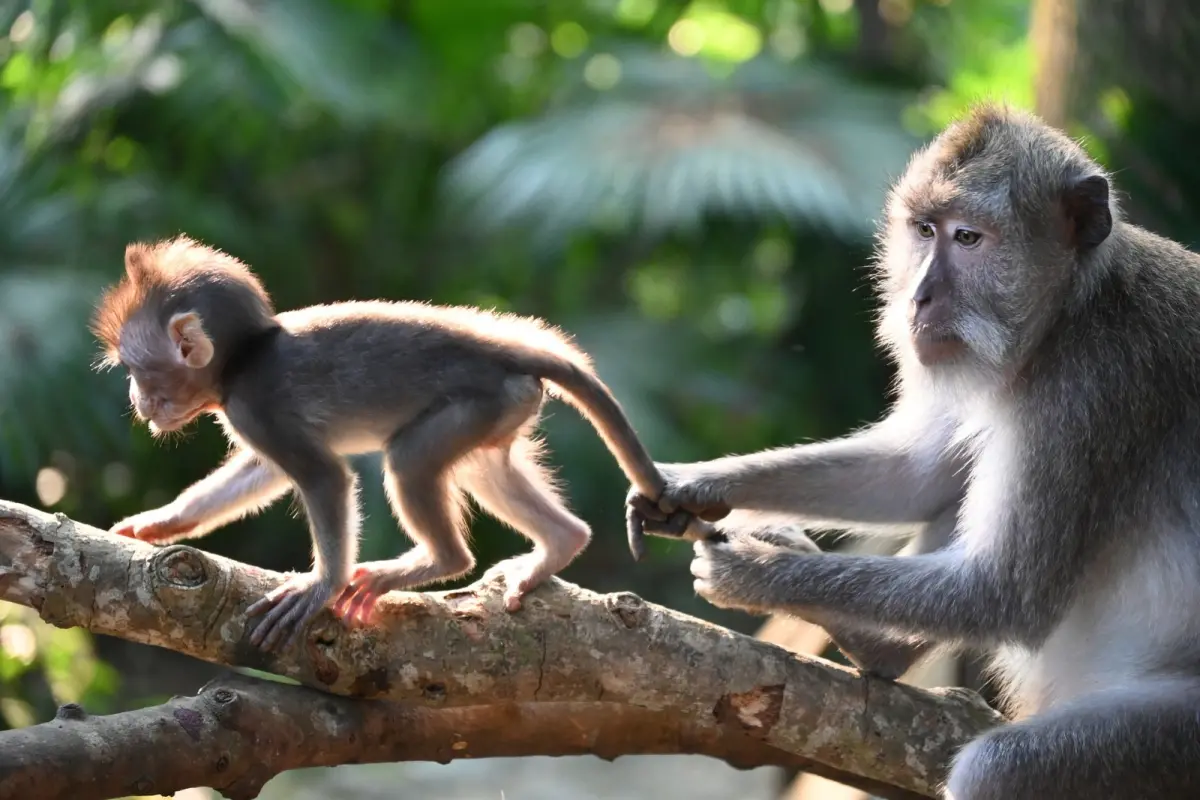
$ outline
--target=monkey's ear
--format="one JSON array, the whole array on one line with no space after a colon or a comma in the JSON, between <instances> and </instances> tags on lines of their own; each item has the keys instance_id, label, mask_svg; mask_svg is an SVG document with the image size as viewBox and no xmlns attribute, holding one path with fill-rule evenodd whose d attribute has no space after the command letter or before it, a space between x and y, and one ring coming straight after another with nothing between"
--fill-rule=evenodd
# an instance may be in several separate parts
<instances>
[{"instance_id":1,"label":"monkey's ear","mask_svg":"<svg viewBox=\"0 0 1200 800\"><path fill-rule=\"evenodd\" d=\"M204 330L200 316L193 311L174 315L168 323L168 333L182 363L190 368L201 369L211 362L214 352L214 348L211 340Z\"/></svg>"},{"instance_id":2,"label":"monkey's ear","mask_svg":"<svg viewBox=\"0 0 1200 800\"><path fill-rule=\"evenodd\" d=\"M1109 184L1105 176L1093 175L1075 181L1065 191L1063 201L1070 241L1077 251L1084 252L1094 248L1103 242L1112 231L1112 218L1109 202Z\"/></svg>"}]
</instances>

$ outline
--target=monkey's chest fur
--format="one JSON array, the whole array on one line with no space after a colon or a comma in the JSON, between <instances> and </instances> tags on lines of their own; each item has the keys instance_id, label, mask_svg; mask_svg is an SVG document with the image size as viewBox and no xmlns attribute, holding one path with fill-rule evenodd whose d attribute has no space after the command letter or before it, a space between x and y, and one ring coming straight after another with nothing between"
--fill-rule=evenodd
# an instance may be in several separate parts
<instances>
[{"instance_id":1,"label":"monkey's chest fur","mask_svg":"<svg viewBox=\"0 0 1200 800\"><path fill-rule=\"evenodd\" d=\"M1063 575L1061 579L1072 586L1066 611L1052 619L1047 637L1037 642L1001 643L993 649L992 669L1009 712L1022 718L1109 688L1133 685L1159 672L1165 679L1182 668L1200 675L1200 573L1200 561L1195 554L1200 515L1179 514L1181 505L1164 498L1166 511L1148 516L1136 515L1136 523L1120 530L1101 530L1110 520L1098 520L1097 530L1082 532L1108 542L1097 555L1081 566L1079 576ZM1044 531L1036 540L1022 535L1020 510L1031 503L1084 503L1087 499L1019 491L1034 443L1022 436L1022 428L1005 404L981 400L967 407L952 430L951 445L968 453L970 470L959 518L956 544L971 556L1014 568L1019 582L1030 561L1059 548L1070 547L1069 541L1056 541L1053 531ZM1007 554L1002 551L1021 547L1023 552ZM1027 602L1017 596L1004 602ZM1055 553L1054 560L1070 560Z\"/></svg>"}]
</instances>

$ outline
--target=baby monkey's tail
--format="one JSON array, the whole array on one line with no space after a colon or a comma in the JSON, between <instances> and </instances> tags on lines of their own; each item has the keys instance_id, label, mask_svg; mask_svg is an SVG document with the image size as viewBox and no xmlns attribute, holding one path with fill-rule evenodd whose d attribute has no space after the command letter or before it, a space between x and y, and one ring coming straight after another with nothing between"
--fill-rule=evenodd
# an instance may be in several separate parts
<instances>
[{"instance_id":1,"label":"baby monkey's tail","mask_svg":"<svg viewBox=\"0 0 1200 800\"><path fill-rule=\"evenodd\" d=\"M577 409L599 434L625 474L638 492L656 503L665 489L665 481L628 419L623 409L610 390L591 370L586 361L577 362L561 355L542 353L526 353L521 359L524 368L537 377L552 383L564 400ZM634 560L639 561L644 557L646 550L642 525L632 516L627 517L628 544Z\"/></svg>"},{"instance_id":2,"label":"baby monkey's tail","mask_svg":"<svg viewBox=\"0 0 1200 800\"><path fill-rule=\"evenodd\" d=\"M605 384L587 368L567 360L551 357L542 357L533 366L537 377L547 380L562 390L563 398L579 411L592 425L601 437L631 483L646 497L657 500L665 488L664 480L619 403Z\"/></svg>"}]
</instances>

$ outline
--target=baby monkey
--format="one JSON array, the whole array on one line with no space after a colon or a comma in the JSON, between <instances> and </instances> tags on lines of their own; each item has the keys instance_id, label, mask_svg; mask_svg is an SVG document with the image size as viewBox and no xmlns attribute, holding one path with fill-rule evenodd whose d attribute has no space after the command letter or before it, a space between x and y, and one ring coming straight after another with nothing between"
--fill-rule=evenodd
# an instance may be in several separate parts
<instances>
[{"instance_id":1,"label":"baby monkey","mask_svg":"<svg viewBox=\"0 0 1200 800\"><path fill-rule=\"evenodd\" d=\"M232 444L228 461L165 506L124 519L111 531L158 544L196 537L265 507L294 487L303 503L314 544L313 572L294 576L246 610L249 616L262 616L249 641L267 651L293 642L315 614L332 602L335 613L352 622L369 620L381 594L463 576L475 567L466 536L465 496L533 541L534 551L495 566L505 575L505 607L515 612L528 592L566 567L590 541L590 527L566 509L533 436L548 381L594 425L630 481L646 496L658 497L665 484L617 401L593 371L589 359L560 332L539 320L463 307L441 307L415 302L347 302L276 313L267 292L245 264L230 256L182 237L153 244L132 243L125 251L125 276L101 298L92 328L104 346L104 363L128 370L132 409L155 435L178 431L203 413L215 414ZM360 524L356 478L344 458L376 450L384 453L386 491L392 509L416 546L394 560L356 564ZM630 538L636 556L642 542Z\"/></svg>"}]
</instances>

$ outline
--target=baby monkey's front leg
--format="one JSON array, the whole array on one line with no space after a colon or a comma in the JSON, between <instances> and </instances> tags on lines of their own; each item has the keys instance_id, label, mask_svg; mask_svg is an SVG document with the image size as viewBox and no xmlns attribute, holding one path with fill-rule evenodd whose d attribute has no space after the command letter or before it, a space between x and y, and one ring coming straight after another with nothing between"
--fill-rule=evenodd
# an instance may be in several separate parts
<instances>
[{"instance_id":1,"label":"baby monkey's front leg","mask_svg":"<svg viewBox=\"0 0 1200 800\"><path fill-rule=\"evenodd\" d=\"M248 450L234 451L223 465L185 490L172 502L159 508L145 511L122 520L109 529L112 533L156 544L163 544L204 535L249 513L262 509L287 491L290 485L285 475L279 469Z\"/></svg>"},{"instance_id":2,"label":"baby monkey's front leg","mask_svg":"<svg viewBox=\"0 0 1200 800\"><path fill-rule=\"evenodd\" d=\"M345 463L331 456L323 458L314 454L293 478L304 505L314 543L315 563L312 572L293 576L247 609L247 617L262 617L250 636L250 643L270 652L290 646L297 641L309 622L335 598L340 596L349 585L352 567L357 557L359 514L357 499L357 478Z\"/></svg>"}]
</instances>

